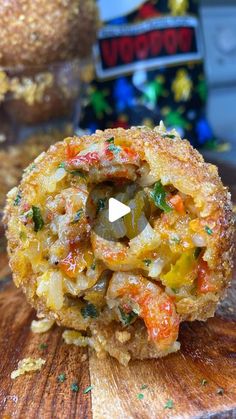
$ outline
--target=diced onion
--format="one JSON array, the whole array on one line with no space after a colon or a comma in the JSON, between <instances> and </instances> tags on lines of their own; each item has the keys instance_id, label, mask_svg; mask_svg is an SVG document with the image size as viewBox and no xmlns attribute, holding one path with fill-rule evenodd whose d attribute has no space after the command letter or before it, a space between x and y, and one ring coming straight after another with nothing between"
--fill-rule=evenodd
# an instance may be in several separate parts
<instances>
[{"instance_id":1,"label":"diced onion","mask_svg":"<svg viewBox=\"0 0 236 419\"><path fill-rule=\"evenodd\" d=\"M118 239L124 237L126 234L126 230L123 219L119 219L114 223L112 223L112 225L110 227L113 234L112 234L115 239Z\"/></svg>"},{"instance_id":2,"label":"diced onion","mask_svg":"<svg viewBox=\"0 0 236 419\"><path fill-rule=\"evenodd\" d=\"M196 245L198 247L202 247L206 246L206 242L205 237L200 234L197 233L193 235L192 240L195 246Z\"/></svg>"},{"instance_id":3,"label":"diced onion","mask_svg":"<svg viewBox=\"0 0 236 419\"><path fill-rule=\"evenodd\" d=\"M156 278L160 275L164 265L164 261L160 258L158 258L151 263L148 275L152 278Z\"/></svg>"},{"instance_id":4,"label":"diced onion","mask_svg":"<svg viewBox=\"0 0 236 419\"><path fill-rule=\"evenodd\" d=\"M57 185L57 183L63 179L66 175L67 173L64 168L58 168L55 173L50 176L44 177L43 180L43 186L46 190L48 192L55 192Z\"/></svg>"},{"instance_id":5,"label":"diced onion","mask_svg":"<svg viewBox=\"0 0 236 419\"><path fill-rule=\"evenodd\" d=\"M130 247L131 253L135 253L136 255L137 256L148 251L156 249L159 247L161 239L160 240L160 235L152 228L150 224L147 224L143 231L140 234L130 241Z\"/></svg>"},{"instance_id":6,"label":"diced onion","mask_svg":"<svg viewBox=\"0 0 236 419\"><path fill-rule=\"evenodd\" d=\"M63 179L66 175L67 174L64 168L58 168L55 173L54 176L55 181L58 182Z\"/></svg>"},{"instance_id":7,"label":"diced onion","mask_svg":"<svg viewBox=\"0 0 236 419\"><path fill-rule=\"evenodd\" d=\"M62 308L64 300L62 285L62 275L58 272L53 272L47 272L41 276L38 280L38 286L36 292L39 297L43 297L46 298L46 303L48 308L50 308L54 310L59 310Z\"/></svg>"},{"instance_id":8,"label":"diced onion","mask_svg":"<svg viewBox=\"0 0 236 419\"><path fill-rule=\"evenodd\" d=\"M145 187L153 185L157 180L156 176L154 176L151 174L146 174L148 175L144 175L140 177L139 182L138 182L140 186Z\"/></svg>"}]
</instances>

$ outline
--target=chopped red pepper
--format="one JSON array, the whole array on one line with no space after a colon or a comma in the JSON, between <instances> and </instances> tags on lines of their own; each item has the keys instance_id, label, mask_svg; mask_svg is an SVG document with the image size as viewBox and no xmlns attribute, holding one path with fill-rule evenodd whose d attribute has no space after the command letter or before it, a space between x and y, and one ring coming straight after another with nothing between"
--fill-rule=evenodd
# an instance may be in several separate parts
<instances>
[{"instance_id":1,"label":"chopped red pepper","mask_svg":"<svg viewBox=\"0 0 236 419\"><path fill-rule=\"evenodd\" d=\"M204 294L204 293L213 292L217 291L217 287L216 284L212 284L210 281L210 269L206 261L204 261L201 257L198 267L197 287L198 292Z\"/></svg>"},{"instance_id":2,"label":"chopped red pepper","mask_svg":"<svg viewBox=\"0 0 236 419\"><path fill-rule=\"evenodd\" d=\"M80 151L78 145L75 145L67 144L66 151L66 156L67 160L69 160L75 157L79 152Z\"/></svg>"},{"instance_id":3,"label":"chopped red pepper","mask_svg":"<svg viewBox=\"0 0 236 419\"><path fill-rule=\"evenodd\" d=\"M122 147L123 152L128 156L134 159L138 159L139 157L137 153L129 147Z\"/></svg>"},{"instance_id":4,"label":"chopped red pepper","mask_svg":"<svg viewBox=\"0 0 236 419\"><path fill-rule=\"evenodd\" d=\"M114 159L114 155L112 151L109 149L109 145L105 148L104 153L105 155L107 160L112 160Z\"/></svg>"},{"instance_id":5,"label":"chopped red pepper","mask_svg":"<svg viewBox=\"0 0 236 419\"><path fill-rule=\"evenodd\" d=\"M184 214L185 210L183 200L181 196L177 194L173 196L168 200L170 204L174 207L175 210L181 214Z\"/></svg>"}]
</instances>

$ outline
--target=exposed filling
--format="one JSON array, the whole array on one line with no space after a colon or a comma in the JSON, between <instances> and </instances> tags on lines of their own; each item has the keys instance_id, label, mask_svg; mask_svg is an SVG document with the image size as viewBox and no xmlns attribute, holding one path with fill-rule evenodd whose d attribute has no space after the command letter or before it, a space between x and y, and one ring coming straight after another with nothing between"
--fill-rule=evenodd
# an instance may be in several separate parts
<instances>
[{"instance_id":1,"label":"exposed filling","mask_svg":"<svg viewBox=\"0 0 236 419\"><path fill-rule=\"evenodd\" d=\"M66 313L74 320L73 325L79 330L89 333L89 325L118 322L124 329L138 321L144 322L150 341L154 342L159 351L164 351L172 346L177 339L179 323L183 314L181 301L189 298L196 300L205 294L217 292L219 285L212 276L204 255L214 230L206 219L201 219L193 198L176 189L172 184L164 184L150 175L150 169L144 154L139 156L131 144L127 144L122 138L109 138L88 146L68 144L64 159L52 162L43 173L38 174L38 185L31 201L19 190L13 205L19 207L20 218L16 221L22 244L12 259L21 271L22 277L28 277L30 271L35 277L35 294L43 300L48 311ZM123 201L132 208L132 212L113 224L108 221L108 200L110 196Z\"/></svg>"}]
</instances>

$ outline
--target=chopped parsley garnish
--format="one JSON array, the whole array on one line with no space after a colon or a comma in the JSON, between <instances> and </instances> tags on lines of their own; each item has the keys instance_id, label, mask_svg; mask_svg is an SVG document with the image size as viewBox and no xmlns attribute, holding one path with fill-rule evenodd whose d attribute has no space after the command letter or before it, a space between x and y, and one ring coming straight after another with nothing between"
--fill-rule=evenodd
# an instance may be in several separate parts
<instances>
[{"instance_id":1,"label":"chopped parsley garnish","mask_svg":"<svg viewBox=\"0 0 236 419\"><path fill-rule=\"evenodd\" d=\"M121 319L122 323L126 326L130 324L137 318L137 314L133 311L129 312L130 313L125 313L123 309L120 307L119 306L120 316L121 314Z\"/></svg>"},{"instance_id":2,"label":"chopped parsley garnish","mask_svg":"<svg viewBox=\"0 0 236 419\"><path fill-rule=\"evenodd\" d=\"M70 387L73 392L78 392L79 391L79 387L77 383L72 383Z\"/></svg>"},{"instance_id":3,"label":"chopped parsley garnish","mask_svg":"<svg viewBox=\"0 0 236 419\"><path fill-rule=\"evenodd\" d=\"M202 379L201 382L201 386L204 386L208 383L206 379Z\"/></svg>"},{"instance_id":4,"label":"chopped parsley garnish","mask_svg":"<svg viewBox=\"0 0 236 419\"><path fill-rule=\"evenodd\" d=\"M213 234L213 230L208 226L205 226L205 230L208 235L212 235Z\"/></svg>"},{"instance_id":5,"label":"chopped parsley garnish","mask_svg":"<svg viewBox=\"0 0 236 419\"><path fill-rule=\"evenodd\" d=\"M65 169L66 167L66 163L65 162L61 162L58 166L58 168L62 168Z\"/></svg>"},{"instance_id":6,"label":"chopped parsley garnish","mask_svg":"<svg viewBox=\"0 0 236 419\"><path fill-rule=\"evenodd\" d=\"M176 138L175 137L175 135L173 134L164 134L163 137L166 138L166 137L172 139Z\"/></svg>"},{"instance_id":7,"label":"chopped parsley garnish","mask_svg":"<svg viewBox=\"0 0 236 419\"><path fill-rule=\"evenodd\" d=\"M120 152L120 147L115 146L114 144L110 144L108 147L108 150L116 154Z\"/></svg>"},{"instance_id":8,"label":"chopped parsley garnish","mask_svg":"<svg viewBox=\"0 0 236 419\"><path fill-rule=\"evenodd\" d=\"M58 375L57 380L58 382L62 383L66 380L66 376L65 373L62 373Z\"/></svg>"},{"instance_id":9,"label":"chopped parsley garnish","mask_svg":"<svg viewBox=\"0 0 236 419\"><path fill-rule=\"evenodd\" d=\"M149 267L152 262L150 259L144 259L143 261L146 266Z\"/></svg>"},{"instance_id":10,"label":"chopped parsley garnish","mask_svg":"<svg viewBox=\"0 0 236 419\"><path fill-rule=\"evenodd\" d=\"M82 309L81 307L81 313L84 318L88 318L89 317L94 318L98 317L98 312L96 307L91 303L87 303Z\"/></svg>"},{"instance_id":11,"label":"chopped parsley garnish","mask_svg":"<svg viewBox=\"0 0 236 419\"><path fill-rule=\"evenodd\" d=\"M17 195L14 201L14 206L19 206L21 201L21 194L19 193L17 193Z\"/></svg>"},{"instance_id":12,"label":"chopped parsley garnish","mask_svg":"<svg viewBox=\"0 0 236 419\"><path fill-rule=\"evenodd\" d=\"M202 249L199 247L194 250L194 256L196 260L200 254Z\"/></svg>"},{"instance_id":13,"label":"chopped parsley garnish","mask_svg":"<svg viewBox=\"0 0 236 419\"><path fill-rule=\"evenodd\" d=\"M144 398L144 394L142 393L138 393L137 396L138 399L141 400Z\"/></svg>"},{"instance_id":14,"label":"chopped parsley garnish","mask_svg":"<svg viewBox=\"0 0 236 419\"><path fill-rule=\"evenodd\" d=\"M154 201L155 205L159 208L165 212L170 212L172 209L172 207L167 204L166 199L166 192L162 184L161 185L161 181L159 181L155 183L153 191L151 192L151 196Z\"/></svg>"},{"instance_id":15,"label":"chopped parsley garnish","mask_svg":"<svg viewBox=\"0 0 236 419\"><path fill-rule=\"evenodd\" d=\"M94 261L91 266L91 269L94 270L96 269L96 263Z\"/></svg>"},{"instance_id":16,"label":"chopped parsley garnish","mask_svg":"<svg viewBox=\"0 0 236 419\"><path fill-rule=\"evenodd\" d=\"M83 392L83 394L86 394L90 392L93 388L93 386L91 385L87 387Z\"/></svg>"},{"instance_id":17,"label":"chopped parsley garnish","mask_svg":"<svg viewBox=\"0 0 236 419\"><path fill-rule=\"evenodd\" d=\"M218 388L216 392L216 394L221 395L225 394L224 393L224 389L222 388Z\"/></svg>"},{"instance_id":18,"label":"chopped parsley garnish","mask_svg":"<svg viewBox=\"0 0 236 419\"><path fill-rule=\"evenodd\" d=\"M148 387L148 385L144 384L141 386L141 390L147 389Z\"/></svg>"},{"instance_id":19,"label":"chopped parsley garnish","mask_svg":"<svg viewBox=\"0 0 236 419\"><path fill-rule=\"evenodd\" d=\"M44 350L47 349L48 345L46 343L42 343L38 345L38 347L40 350Z\"/></svg>"},{"instance_id":20,"label":"chopped parsley garnish","mask_svg":"<svg viewBox=\"0 0 236 419\"><path fill-rule=\"evenodd\" d=\"M97 204L97 213L101 211L105 208L105 201L107 200L103 199L98 199Z\"/></svg>"},{"instance_id":21,"label":"chopped parsley garnish","mask_svg":"<svg viewBox=\"0 0 236 419\"><path fill-rule=\"evenodd\" d=\"M80 220L83 213L83 209L79 209L81 210L78 210L73 220L73 223L76 223Z\"/></svg>"},{"instance_id":22,"label":"chopped parsley garnish","mask_svg":"<svg viewBox=\"0 0 236 419\"><path fill-rule=\"evenodd\" d=\"M172 409L174 407L174 403L173 400L169 399L169 401L168 399L164 407L166 409Z\"/></svg>"},{"instance_id":23,"label":"chopped parsley garnish","mask_svg":"<svg viewBox=\"0 0 236 419\"><path fill-rule=\"evenodd\" d=\"M40 208L35 206L32 206L33 219L34 225L34 231L37 232L41 230L42 229L44 225L44 221L42 217Z\"/></svg>"},{"instance_id":24,"label":"chopped parsley garnish","mask_svg":"<svg viewBox=\"0 0 236 419\"><path fill-rule=\"evenodd\" d=\"M104 141L107 143L114 143L114 137L112 137L106 140Z\"/></svg>"}]
</instances>

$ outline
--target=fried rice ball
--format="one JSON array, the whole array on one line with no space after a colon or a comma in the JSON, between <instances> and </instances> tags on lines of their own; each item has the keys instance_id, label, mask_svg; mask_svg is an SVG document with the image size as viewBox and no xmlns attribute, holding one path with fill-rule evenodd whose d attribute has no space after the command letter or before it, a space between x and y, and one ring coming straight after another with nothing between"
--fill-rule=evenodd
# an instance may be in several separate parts
<instances>
[{"instance_id":1,"label":"fried rice ball","mask_svg":"<svg viewBox=\"0 0 236 419\"><path fill-rule=\"evenodd\" d=\"M0 65L8 67L17 65L31 65L33 66L68 60L75 57L85 58L90 54L92 46L96 38L96 33L98 26L98 11L94 0L36 0L32 1L28 0L8 0L0 3L0 19L1 23L0 44Z\"/></svg>"},{"instance_id":2,"label":"fried rice ball","mask_svg":"<svg viewBox=\"0 0 236 419\"><path fill-rule=\"evenodd\" d=\"M80 74L80 61L76 59L71 62L62 63L54 65L48 66L46 71L41 72L32 68L21 71L6 71L12 91L8 95L3 103L3 107L6 113L11 119L13 123L32 125L46 122L58 119L66 118L73 121L74 114L78 112L76 105L81 91Z\"/></svg>"},{"instance_id":3,"label":"fried rice ball","mask_svg":"<svg viewBox=\"0 0 236 419\"><path fill-rule=\"evenodd\" d=\"M214 315L216 306L230 281L233 255L233 222L232 207L228 190L222 183L215 166L205 163L202 156L185 140L181 140L175 129L168 133L162 123L153 130L145 127L136 127L126 130L121 128L99 131L90 136L68 138L52 146L46 153L42 153L27 169L19 186L9 192L4 218L7 227L8 249L15 285L23 289L29 302L37 309L39 316L54 319L57 323L73 330L65 332L66 341L83 346L90 345L101 357L108 353L125 365L132 359L157 358L179 350L178 338L179 326L182 321L205 320ZM131 212L113 224L108 219L108 203L111 196L132 208ZM144 220L143 228L138 230Z\"/></svg>"}]
</instances>

